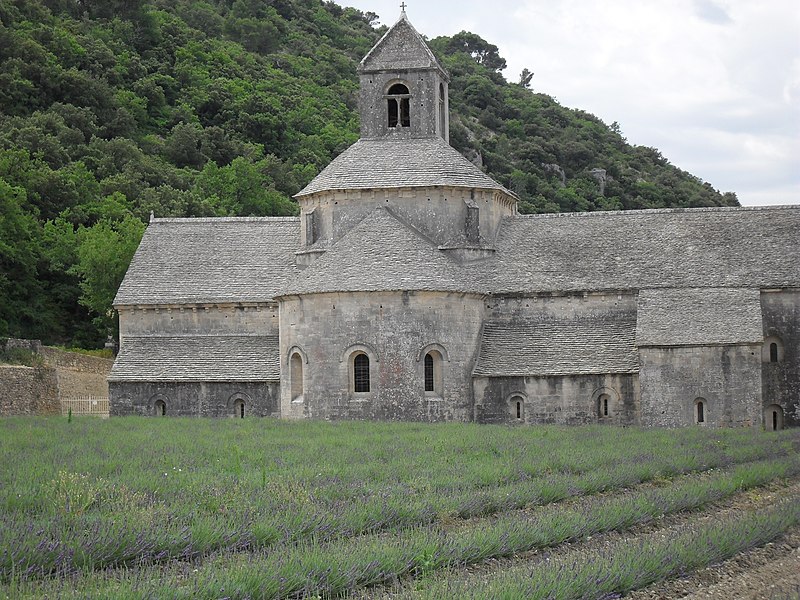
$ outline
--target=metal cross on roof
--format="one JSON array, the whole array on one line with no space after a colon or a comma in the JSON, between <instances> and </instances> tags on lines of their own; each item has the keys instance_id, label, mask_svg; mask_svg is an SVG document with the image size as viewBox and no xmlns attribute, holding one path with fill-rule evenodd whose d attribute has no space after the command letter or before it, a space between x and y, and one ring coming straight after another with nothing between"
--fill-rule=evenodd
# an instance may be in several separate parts
<instances>
[{"instance_id":1,"label":"metal cross on roof","mask_svg":"<svg viewBox=\"0 0 800 600\"><path fill-rule=\"evenodd\" d=\"M400 6L401 6L402 13L403 12L405 12L406 5L405 2L402 2Z\"/></svg>"}]
</instances>

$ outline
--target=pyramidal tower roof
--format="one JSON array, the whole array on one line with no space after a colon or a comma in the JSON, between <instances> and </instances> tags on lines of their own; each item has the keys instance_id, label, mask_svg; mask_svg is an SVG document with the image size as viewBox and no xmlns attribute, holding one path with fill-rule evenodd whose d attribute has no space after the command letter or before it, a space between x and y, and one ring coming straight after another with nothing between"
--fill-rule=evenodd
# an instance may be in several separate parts
<instances>
[{"instance_id":1,"label":"pyramidal tower roof","mask_svg":"<svg viewBox=\"0 0 800 600\"><path fill-rule=\"evenodd\" d=\"M362 60L358 68L359 72L379 71L386 69L423 69L436 68L445 73L442 67L420 33L411 24L403 10L398 20L381 38Z\"/></svg>"}]
</instances>

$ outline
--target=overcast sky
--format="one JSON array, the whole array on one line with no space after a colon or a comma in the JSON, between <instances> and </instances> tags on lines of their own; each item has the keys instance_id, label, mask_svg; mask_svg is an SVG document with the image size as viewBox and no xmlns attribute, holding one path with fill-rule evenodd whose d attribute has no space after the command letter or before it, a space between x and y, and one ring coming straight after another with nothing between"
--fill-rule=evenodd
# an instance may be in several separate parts
<instances>
[{"instance_id":1,"label":"overcast sky","mask_svg":"<svg viewBox=\"0 0 800 600\"><path fill-rule=\"evenodd\" d=\"M800 0L466 0L457 1L407 0L407 16L416 29L429 38L468 30L497 45L508 66L503 72L507 80L517 82L523 67L535 72L530 88L554 96L562 105L589 111L608 124L617 121L629 143L657 147L671 163L703 179L722 192L734 191L743 205L800 203ZM343 4L379 14L381 24L392 25L400 15L399 0L339 0Z\"/></svg>"}]
</instances>

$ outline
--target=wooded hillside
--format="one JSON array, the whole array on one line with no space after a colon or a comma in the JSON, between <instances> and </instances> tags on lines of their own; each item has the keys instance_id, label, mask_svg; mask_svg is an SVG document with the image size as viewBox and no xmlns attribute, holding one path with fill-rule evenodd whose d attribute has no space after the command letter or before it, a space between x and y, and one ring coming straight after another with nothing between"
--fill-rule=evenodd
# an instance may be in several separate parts
<instances>
[{"instance_id":1,"label":"wooded hillside","mask_svg":"<svg viewBox=\"0 0 800 600\"><path fill-rule=\"evenodd\" d=\"M0 0L0 336L40 338L45 341L96 347L115 329L111 302L152 211L157 216L290 215L298 211L291 197L358 137L356 65L384 31L372 27L378 16L318 0ZM682 206L737 205L735 194L720 194L708 184L673 166L655 149L628 145L615 122L610 128L587 112L564 108L547 95L529 90L530 73L503 79L504 61L492 44L469 32L431 40L431 46L451 75L451 144L520 196L522 212L595 210Z\"/></svg>"}]
</instances>

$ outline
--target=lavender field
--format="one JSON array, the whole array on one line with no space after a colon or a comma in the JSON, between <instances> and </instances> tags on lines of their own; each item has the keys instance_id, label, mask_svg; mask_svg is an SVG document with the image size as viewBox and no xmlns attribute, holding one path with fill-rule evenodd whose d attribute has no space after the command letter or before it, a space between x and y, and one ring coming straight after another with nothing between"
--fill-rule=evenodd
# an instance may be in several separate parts
<instances>
[{"instance_id":1,"label":"lavender field","mask_svg":"<svg viewBox=\"0 0 800 600\"><path fill-rule=\"evenodd\" d=\"M767 433L748 430L526 427L365 423L284 422L271 420L113 419L8 418L0 423L0 597L207 598L517 598L608 598L705 565L770 541L800 522L800 499L792 490L800 475L800 430ZM632 535L596 554L587 549L576 558L561 550L611 532L628 532L675 515L699 514L764 486L789 490L777 501L652 537ZM524 558L545 548L559 554L559 560L533 561Z\"/></svg>"}]
</instances>

